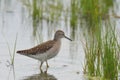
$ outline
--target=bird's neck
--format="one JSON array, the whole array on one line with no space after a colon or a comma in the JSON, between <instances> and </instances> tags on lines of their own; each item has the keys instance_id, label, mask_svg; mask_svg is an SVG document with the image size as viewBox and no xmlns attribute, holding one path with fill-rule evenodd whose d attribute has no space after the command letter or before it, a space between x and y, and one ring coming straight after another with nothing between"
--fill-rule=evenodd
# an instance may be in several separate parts
<instances>
[{"instance_id":1,"label":"bird's neck","mask_svg":"<svg viewBox=\"0 0 120 80\"><path fill-rule=\"evenodd\" d=\"M61 41L61 39L55 38L52 40L57 41Z\"/></svg>"},{"instance_id":2,"label":"bird's neck","mask_svg":"<svg viewBox=\"0 0 120 80\"><path fill-rule=\"evenodd\" d=\"M56 41L60 41L62 39L60 38L59 37L55 35L53 40Z\"/></svg>"}]
</instances>

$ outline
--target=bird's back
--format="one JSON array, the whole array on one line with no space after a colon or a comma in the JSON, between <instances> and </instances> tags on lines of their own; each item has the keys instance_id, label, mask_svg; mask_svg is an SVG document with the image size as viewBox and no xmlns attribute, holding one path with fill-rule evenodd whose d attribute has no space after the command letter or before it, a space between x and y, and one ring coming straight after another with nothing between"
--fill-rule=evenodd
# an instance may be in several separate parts
<instances>
[{"instance_id":1,"label":"bird's back","mask_svg":"<svg viewBox=\"0 0 120 80\"><path fill-rule=\"evenodd\" d=\"M52 48L55 43L53 40L49 40L49 41L43 43L32 48L24 50L20 50L16 52L23 55L35 55L39 53L39 54L43 54L44 53L50 49Z\"/></svg>"}]
</instances>

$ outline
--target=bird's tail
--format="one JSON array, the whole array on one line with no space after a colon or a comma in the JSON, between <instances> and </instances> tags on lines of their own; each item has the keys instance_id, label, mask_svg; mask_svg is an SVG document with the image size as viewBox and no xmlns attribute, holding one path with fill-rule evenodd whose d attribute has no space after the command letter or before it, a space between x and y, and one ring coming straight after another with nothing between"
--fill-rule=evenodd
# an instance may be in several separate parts
<instances>
[{"instance_id":1,"label":"bird's tail","mask_svg":"<svg viewBox=\"0 0 120 80\"><path fill-rule=\"evenodd\" d=\"M17 51L17 53L24 55L29 51L27 50L21 50Z\"/></svg>"}]
</instances>

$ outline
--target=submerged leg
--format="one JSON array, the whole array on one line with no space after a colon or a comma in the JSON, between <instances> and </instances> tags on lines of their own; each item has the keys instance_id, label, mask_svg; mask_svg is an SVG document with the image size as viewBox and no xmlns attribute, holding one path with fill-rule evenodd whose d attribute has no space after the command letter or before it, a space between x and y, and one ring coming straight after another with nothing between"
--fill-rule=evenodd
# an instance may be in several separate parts
<instances>
[{"instance_id":1,"label":"submerged leg","mask_svg":"<svg viewBox=\"0 0 120 80\"><path fill-rule=\"evenodd\" d=\"M41 61L40 68L40 72L43 73L42 68L43 61L42 63Z\"/></svg>"},{"instance_id":2,"label":"submerged leg","mask_svg":"<svg viewBox=\"0 0 120 80\"><path fill-rule=\"evenodd\" d=\"M48 69L49 67L48 62L46 60L46 65Z\"/></svg>"}]
</instances>

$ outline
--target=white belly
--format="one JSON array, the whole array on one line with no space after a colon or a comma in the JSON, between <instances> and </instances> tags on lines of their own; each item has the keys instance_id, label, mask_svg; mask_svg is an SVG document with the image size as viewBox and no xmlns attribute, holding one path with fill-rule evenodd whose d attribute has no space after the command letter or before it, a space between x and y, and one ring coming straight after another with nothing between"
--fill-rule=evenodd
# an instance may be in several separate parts
<instances>
[{"instance_id":1,"label":"white belly","mask_svg":"<svg viewBox=\"0 0 120 80\"><path fill-rule=\"evenodd\" d=\"M29 55L29 57L36 59L42 62L44 62L47 58L47 54L45 53L40 54L42 53L39 54L38 52L36 55Z\"/></svg>"}]
</instances>

